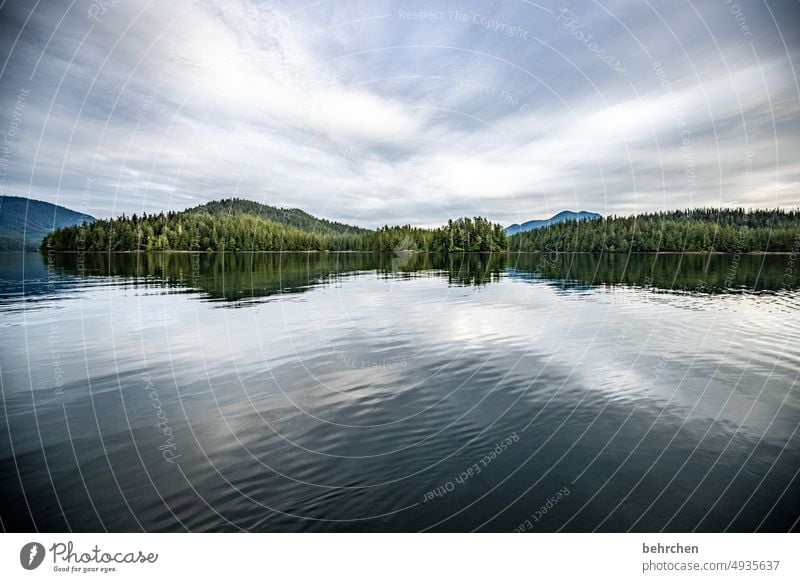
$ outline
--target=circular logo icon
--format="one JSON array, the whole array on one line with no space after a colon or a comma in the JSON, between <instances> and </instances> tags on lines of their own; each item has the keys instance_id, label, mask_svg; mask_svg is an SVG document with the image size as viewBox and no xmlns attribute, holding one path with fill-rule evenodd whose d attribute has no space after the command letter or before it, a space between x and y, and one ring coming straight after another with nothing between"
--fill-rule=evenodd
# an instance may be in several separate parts
<instances>
[{"instance_id":1,"label":"circular logo icon","mask_svg":"<svg viewBox=\"0 0 800 582\"><path fill-rule=\"evenodd\" d=\"M44 559L45 555L45 549L42 544L35 542L30 542L23 546L20 552L20 562L23 568L27 570L32 570L40 566Z\"/></svg>"}]
</instances>

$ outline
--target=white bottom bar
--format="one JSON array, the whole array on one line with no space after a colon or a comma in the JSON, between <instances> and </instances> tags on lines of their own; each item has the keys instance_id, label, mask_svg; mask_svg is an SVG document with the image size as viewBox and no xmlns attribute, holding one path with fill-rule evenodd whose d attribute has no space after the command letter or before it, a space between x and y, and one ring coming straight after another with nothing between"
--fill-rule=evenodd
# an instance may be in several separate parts
<instances>
[{"instance_id":1,"label":"white bottom bar","mask_svg":"<svg viewBox=\"0 0 800 582\"><path fill-rule=\"evenodd\" d=\"M3 580L98 579L118 581L179 578L186 580L250 580L256 575L265 580L323 580L327 582L434 580L607 580L800 580L798 561L799 537L792 534L644 534L251 534L0 534L0 572ZM22 563L29 565L41 562L35 569L27 570ZM40 544L30 557L32 541Z\"/></svg>"}]
</instances>

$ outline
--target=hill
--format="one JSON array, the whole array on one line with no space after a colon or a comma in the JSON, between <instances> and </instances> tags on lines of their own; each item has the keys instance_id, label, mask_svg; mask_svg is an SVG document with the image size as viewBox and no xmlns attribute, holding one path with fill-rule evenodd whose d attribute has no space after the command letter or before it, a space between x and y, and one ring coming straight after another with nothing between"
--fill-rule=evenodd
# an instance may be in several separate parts
<instances>
[{"instance_id":1,"label":"hill","mask_svg":"<svg viewBox=\"0 0 800 582\"><path fill-rule=\"evenodd\" d=\"M111 219L102 219L86 226L72 226L58 229L46 235L42 246L65 251L145 251L154 250L205 251L366 251L392 252L406 250L457 252L485 252L507 250L508 240L501 226L480 217L451 220L439 229L427 229L404 226L387 226L377 230L369 230L317 218L297 209L282 209L242 199L227 199L207 203L179 212L123 216Z\"/></svg>"},{"instance_id":2,"label":"hill","mask_svg":"<svg viewBox=\"0 0 800 582\"><path fill-rule=\"evenodd\" d=\"M306 212L296 208L291 209L275 207L253 201L235 198L213 201L188 209L183 213L207 213L213 216L220 216L227 215L232 216L248 214L309 232L331 234L352 234L368 232L366 229L314 217Z\"/></svg>"},{"instance_id":3,"label":"hill","mask_svg":"<svg viewBox=\"0 0 800 582\"><path fill-rule=\"evenodd\" d=\"M85 221L90 223L94 221L94 217L71 210L65 207L38 200L14 196L0 196L0 251L37 250L43 237L54 229L81 224Z\"/></svg>"},{"instance_id":4,"label":"hill","mask_svg":"<svg viewBox=\"0 0 800 582\"><path fill-rule=\"evenodd\" d=\"M538 220L531 220L521 224L513 224L505 228L506 235L511 235L544 227L568 220L590 220L602 218L601 214L583 211L576 212L565 210L555 215L548 219Z\"/></svg>"},{"instance_id":5,"label":"hill","mask_svg":"<svg viewBox=\"0 0 800 582\"><path fill-rule=\"evenodd\" d=\"M51 245L58 250L74 250L81 248L92 251L181 250L185 251L252 250L350 250L357 248L361 237L370 231L357 227L317 218L301 210L280 208L242 199L232 198L207 203L181 211L172 211L165 213L122 216L115 218L97 220L86 229L74 226L58 229L46 236L42 245Z\"/></svg>"}]
</instances>

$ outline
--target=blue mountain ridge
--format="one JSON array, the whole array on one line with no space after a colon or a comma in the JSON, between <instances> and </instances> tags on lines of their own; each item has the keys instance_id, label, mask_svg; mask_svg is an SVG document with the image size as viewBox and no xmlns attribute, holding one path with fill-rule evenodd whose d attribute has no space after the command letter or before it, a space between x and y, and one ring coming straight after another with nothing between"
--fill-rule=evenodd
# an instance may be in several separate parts
<instances>
[{"instance_id":1,"label":"blue mountain ridge","mask_svg":"<svg viewBox=\"0 0 800 582\"><path fill-rule=\"evenodd\" d=\"M525 232L568 220L589 220L603 218L600 214L591 212L583 211L576 212L568 210L564 210L548 219L536 220L532 220L519 224L513 224L505 228L506 235L512 235L521 232Z\"/></svg>"},{"instance_id":2,"label":"blue mountain ridge","mask_svg":"<svg viewBox=\"0 0 800 582\"><path fill-rule=\"evenodd\" d=\"M95 221L94 217L61 206L38 200L15 196L0 196L0 250L36 250L46 234L57 228Z\"/></svg>"}]
</instances>

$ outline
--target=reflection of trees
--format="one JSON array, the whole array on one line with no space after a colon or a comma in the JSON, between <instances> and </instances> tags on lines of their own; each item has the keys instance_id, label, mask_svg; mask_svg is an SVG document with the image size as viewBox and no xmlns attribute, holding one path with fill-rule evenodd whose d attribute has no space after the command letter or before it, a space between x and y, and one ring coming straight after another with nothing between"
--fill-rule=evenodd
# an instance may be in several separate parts
<instances>
[{"instance_id":1,"label":"reflection of trees","mask_svg":"<svg viewBox=\"0 0 800 582\"><path fill-rule=\"evenodd\" d=\"M84 257L84 273L88 275L108 275L132 279L134 283L148 284L157 281L163 285L205 292L211 299L238 300L288 293L302 292L316 285L358 272L376 269L378 256L366 253L159 253L98 254L90 253ZM77 254L58 254L58 265L69 272L77 272Z\"/></svg>"},{"instance_id":2,"label":"reflection of trees","mask_svg":"<svg viewBox=\"0 0 800 582\"><path fill-rule=\"evenodd\" d=\"M798 287L800 275L787 271L789 256L729 255L647 255L549 253L497 254L455 253L445 254L400 251L392 254L358 253L147 253L117 254L55 254L56 266L66 274L121 277L134 285L158 285L203 292L211 298L232 301L305 291L315 286L365 272L374 272L384 278L443 277L452 285L484 285L498 281L504 274L513 278L550 281L563 287L602 285L623 285L698 292L719 292L731 289L773 290Z\"/></svg>"},{"instance_id":3,"label":"reflection of trees","mask_svg":"<svg viewBox=\"0 0 800 582\"><path fill-rule=\"evenodd\" d=\"M503 253L405 253L401 255L378 255L380 262L379 271L388 276L393 276L425 272L433 276L446 276L449 284L460 285L481 285L496 281L500 278L508 260L508 255Z\"/></svg>"},{"instance_id":4,"label":"reflection of trees","mask_svg":"<svg viewBox=\"0 0 800 582\"><path fill-rule=\"evenodd\" d=\"M508 255L502 254L449 254L443 257L446 261L446 266L442 266L442 270L447 272L449 284L468 285L481 285L498 281L508 259Z\"/></svg>"},{"instance_id":5,"label":"reflection of trees","mask_svg":"<svg viewBox=\"0 0 800 582\"><path fill-rule=\"evenodd\" d=\"M774 290L782 288L796 288L800 282L800 277L792 272L786 277L789 257L784 255L637 254L628 255L620 254L525 253L511 255L509 262L510 276L558 281L564 284L593 285L620 285L650 287L658 289L709 292L721 292L735 289Z\"/></svg>"}]
</instances>

